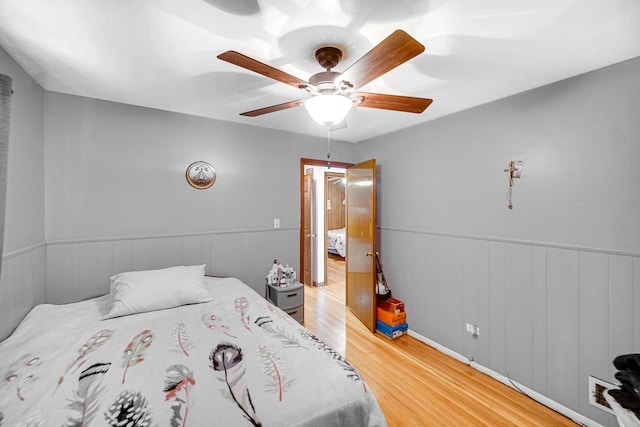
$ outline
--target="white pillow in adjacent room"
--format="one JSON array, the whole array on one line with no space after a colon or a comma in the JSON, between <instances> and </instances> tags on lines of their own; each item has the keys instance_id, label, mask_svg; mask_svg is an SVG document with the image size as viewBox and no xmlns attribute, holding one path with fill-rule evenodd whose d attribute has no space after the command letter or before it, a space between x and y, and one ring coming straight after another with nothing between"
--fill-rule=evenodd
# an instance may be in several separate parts
<instances>
[{"instance_id":1,"label":"white pillow in adjacent room","mask_svg":"<svg viewBox=\"0 0 640 427\"><path fill-rule=\"evenodd\" d=\"M102 317L105 319L132 314L176 307L181 305L206 302L213 300L204 284L204 275L205 265L197 265L195 266L179 266L155 270L124 272L111 277L111 289L110 293L112 298L108 313Z\"/></svg>"}]
</instances>

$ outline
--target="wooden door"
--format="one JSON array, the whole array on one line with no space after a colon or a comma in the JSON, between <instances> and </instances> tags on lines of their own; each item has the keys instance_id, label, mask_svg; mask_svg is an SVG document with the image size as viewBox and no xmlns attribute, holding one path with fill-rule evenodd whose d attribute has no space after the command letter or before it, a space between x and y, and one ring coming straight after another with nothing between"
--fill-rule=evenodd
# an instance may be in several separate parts
<instances>
[{"instance_id":1,"label":"wooden door","mask_svg":"<svg viewBox=\"0 0 640 427\"><path fill-rule=\"evenodd\" d=\"M347 208L347 246L346 271L347 305L366 327L375 332L376 328L376 295L375 291L376 275L376 269L374 256L376 249L376 164L374 159L347 168L347 186L346 190Z\"/></svg>"},{"instance_id":2,"label":"wooden door","mask_svg":"<svg viewBox=\"0 0 640 427\"><path fill-rule=\"evenodd\" d=\"M311 217L312 219L312 196L313 174L313 169L310 168L305 170L304 177L303 217L304 260L303 271L303 283L306 285L312 285L313 258L312 243L313 243L311 226L312 226Z\"/></svg>"}]
</instances>

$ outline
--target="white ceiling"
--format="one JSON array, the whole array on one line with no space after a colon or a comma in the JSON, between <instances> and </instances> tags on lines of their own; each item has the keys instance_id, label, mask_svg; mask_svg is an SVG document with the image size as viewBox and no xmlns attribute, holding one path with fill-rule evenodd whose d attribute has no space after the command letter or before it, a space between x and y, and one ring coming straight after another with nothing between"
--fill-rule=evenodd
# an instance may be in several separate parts
<instances>
[{"instance_id":1,"label":"white ceiling","mask_svg":"<svg viewBox=\"0 0 640 427\"><path fill-rule=\"evenodd\" d=\"M108 0L0 0L0 45L46 90L60 92L324 137L327 131L308 117L304 108L298 107L253 118L243 117L238 113L307 97L306 92L216 59L217 54L232 49L306 80L321 69L312 55L320 45L338 45L348 50L335 71L342 71L395 30L401 28L425 45L427 51L361 88L365 91L432 98L435 102L421 115L356 107L347 116L348 127L331 133L335 139L356 142L411 126L625 60L640 56L640 0L484 0L462 1L430 0Z\"/></svg>"}]
</instances>

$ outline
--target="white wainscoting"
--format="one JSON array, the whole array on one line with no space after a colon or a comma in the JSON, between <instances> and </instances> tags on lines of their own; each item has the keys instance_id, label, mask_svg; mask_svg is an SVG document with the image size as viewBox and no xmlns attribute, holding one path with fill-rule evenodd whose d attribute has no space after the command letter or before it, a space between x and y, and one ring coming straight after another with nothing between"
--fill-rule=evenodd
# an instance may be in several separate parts
<instances>
[{"instance_id":1,"label":"white wainscoting","mask_svg":"<svg viewBox=\"0 0 640 427\"><path fill-rule=\"evenodd\" d=\"M14 329L20 321L33 306L46 302L45 274L46 262L46 250L44 242L33 246L13 252L4 254L0 282L0 340L6 338Z\"/></svg>"},{"instance_id":2,"label":"white wainscoting","mask_svg":"<svg viewBox=\"0 0 640 427\"><path fill-rule=\"evenodd\" d=\"M612 359L619 354L640 352L640 255L609 251L598 251L591 248L570 248L526 242L504 241L380 227L380 249L386 278L395 296L405 301L409 328L422 335L567 407L603 425L616 426L615 418L588 404L588 376L592 375L614 383ZM465 332L465 322L479 325L480 334L477 339Z\"/></svg>"},{"instance_id":3,"label":"white wainscoting","mask_svg":"<svg viewBox=\"0 0 640 427\"><path fill-rule=\"evenodd\" d=\"M506 241L384 228L380 228L380 248L386 278L396 297L405 301L410 329L511 379L603 425L616 426L614 417L588 405L588 375L612 382L615 369L611 362L616 355L640 351L640 258L638 254L556 246L537 243ZM63 303L81 300L109 292L109 276L123 271L165 267L180 264L207 264L207 274L238 277L262 294L264 278L274 258L292 265L299 271L299 228L236 230L189 235L51 242L5 255L0 288L0 337L6 336L33 305L44 302ZM480 337L475 339L464 331L465 322L480 326Z\"/></svg>"},{"instance_id":4,"label":"white wainscoting","mask_svg":"<svg viewBox=\"0 0 640 427\"><path fill-rule=\"evenodd\" d=\"M162 268L177 265L207 264L206 273L210 275L239 277L263 296L265 278L275 259L293 266L298 272L299 248L299 228L281 228L277 229L235 230L186 235L51 242L47 242L47 303L64 303L83 300L108 293L110 277L118 272Z\"/></svg>"},{"instance_id":5,"label":"white wainscoting","mask_svg":"<svg viewBox=\"0 0 640 427\"><path fill-rule=\"evenodd\" d=\"M108 293L109 289L109 278L113 275L125 271L151 269L180 265L207 264L206 273L212 275L238 277L263 295L265 277L275 259L293 266L298 272L299 250L299 228L280 228L276 229L262 229L232 230L183 235L45 242L17 251L4 254L0 284L0 340L7 337L31 308L38 304L47 303L59 304L83 300Z\"/></svg>"}]
</instances>

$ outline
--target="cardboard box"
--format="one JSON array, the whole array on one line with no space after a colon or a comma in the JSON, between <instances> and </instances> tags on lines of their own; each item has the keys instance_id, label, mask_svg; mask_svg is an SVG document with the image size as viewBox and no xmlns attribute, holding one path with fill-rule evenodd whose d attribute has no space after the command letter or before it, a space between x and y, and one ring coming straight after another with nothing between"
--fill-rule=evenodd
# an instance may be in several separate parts
<instances>
[{"instance_id":1,"label":"cardboard box","mask_svg":"<svg viewBox=\"0 0 640 427\"><path fill-rule=\"evenodd\" d=\"M378 331L382 333L386 336L392 339L395 339L407 333L408 328L408 324L404 323L396 326L390 326L378 320L376 323L376 327Z\"/></svg>"},{"instance_id":2,"label":"cardboard box","mask_svg":"<svg viewBox=\"0 0 640 427\"><path fill-rule=\"evenodd\" d=\"M377 300L377 306L387 311L397 314L405 311L404 306L404 302L401 301L395 298L391 297L386 300Z\"/></svg>"},{"instance_id":3,"label":"cardboard box","mask_svg":"<svg viewBox=\"0 0 640 427\"><path fill-rule=\"evenodd\" d=\"M390 311L384 310L380 307L377 307L377 319L390 326L396 326L406 322L406 312L401 312L396 314Z\"/></svg>"}]
</instances>

